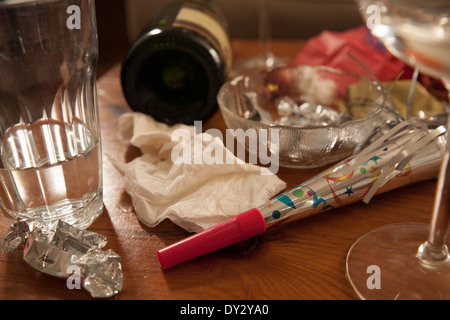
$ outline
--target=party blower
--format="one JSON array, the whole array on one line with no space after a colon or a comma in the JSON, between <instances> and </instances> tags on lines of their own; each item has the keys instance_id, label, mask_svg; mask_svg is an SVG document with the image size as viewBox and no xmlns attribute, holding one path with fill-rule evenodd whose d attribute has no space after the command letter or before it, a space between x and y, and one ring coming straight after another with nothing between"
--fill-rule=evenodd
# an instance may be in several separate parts
<instances>
[{"instance_id":1,"label":"party blower","mask_svg":"<svg viewBox=\"0 0 450 320\"><path fill-rule=\"evenodd\" d=\"M446 141L444 133L447 131L443 125L431 130L422 122L408 120L400 123L351 158L343 161L298 186L275 198L263 206L249 210L230 219L162 249L157 252L158 258L162 267L166 269L200 256L264 233L271 227L304 218L317 213L325 211L361 200L367 204L374 195L420 181L432 178L437 176L444 152Z\"/></svg>"}]
</instances>

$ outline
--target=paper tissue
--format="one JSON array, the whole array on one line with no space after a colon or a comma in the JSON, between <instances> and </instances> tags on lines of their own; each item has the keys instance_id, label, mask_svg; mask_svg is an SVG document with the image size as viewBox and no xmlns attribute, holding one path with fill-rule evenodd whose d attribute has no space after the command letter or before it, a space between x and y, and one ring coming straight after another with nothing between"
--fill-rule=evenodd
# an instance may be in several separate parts
<instances>
[{"instance_id":1,"label":"paper tissue","mask_svg":"<svg viewBox=\"0 0 450 320\"><path fill-rule=\"evenodd\" d=\"M119 122L119 134L121 139L140 149L143 155L126 164L111 155L106 155L125 178L125 190L131 197L133 206L140 221L150 227L154 227L165 219L169 219L182 228L190 232L198 232L230 218L241 212L265 203L286 188L286 183L273 174L264 172L265 168L239 160L224 146L223 142L207 133L196 134L195 127L181 124L170 126L156 121L148 115L135 112L121 115ZM216 151L220 147L225 160L221 163L208 163L204 151L213 144ZM192 154L181 154L179 149L190 150ZM234 158L233 164L227 164L230 157ZM184 137L180 140L180 132L184 133ZM198 141L201 141L202 147L198 148Z\"/></svg>"}]
</instances>

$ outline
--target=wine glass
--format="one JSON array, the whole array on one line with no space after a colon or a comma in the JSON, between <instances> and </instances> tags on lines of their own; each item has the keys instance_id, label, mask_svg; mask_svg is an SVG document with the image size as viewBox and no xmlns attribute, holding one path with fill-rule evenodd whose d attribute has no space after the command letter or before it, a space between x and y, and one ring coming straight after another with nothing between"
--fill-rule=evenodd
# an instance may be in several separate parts
<instances>
[{"instance_id":1,"label":"wine glass","mask_svg":"<svg viewBox=\"0 0 450 320\"><path fill-rule=\"evenodd\" d=\"M449 241L447 237L449 230L449 199L450 143L447 143L439 175L433 212L430 224L408 223L387 225L374 230L358 239L350 249L347 258L347 277L358 295L362 299L450 299L450 262L448 249ZM441 79L450 93L450 4L448 0L358 0L361 12L372 34L382 41L389 51L407 63L434 77ZM450 141L449 129L446 141Z\"/></svg>"},{"instance_id":2,"label":"wine glass","mask_svg":"<svg viewBox=\"0 0 450 320\"><path fill-rule=\"evenodd\" d=\"M239 75L248 73L250 72L273 68L286 62L283 58L277 57L271 52L270 45L271 37L270 14L270 10L271 0L259 0L259 9L258 28L260 47L261 45L260 54L255 57L238 61L235 62L230 72L230 78L233 78Z\"/></svg>"}]
</instances>

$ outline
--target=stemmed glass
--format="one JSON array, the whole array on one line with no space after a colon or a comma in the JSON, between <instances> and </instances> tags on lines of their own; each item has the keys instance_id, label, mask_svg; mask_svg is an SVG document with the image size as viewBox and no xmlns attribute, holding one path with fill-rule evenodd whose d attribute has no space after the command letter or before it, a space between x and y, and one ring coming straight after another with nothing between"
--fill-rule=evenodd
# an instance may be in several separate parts
<instances>
[{"instance_id":1,"label":"stemmed glass","mask_svg":"<svg viewBox=\"0 0 450 320\"><path fill-rule=\"evenodd\" d=\"M251 58L235 62L230 73L230 77L233 78L238 75L266 69L270 69L285 62L283 58L277 57L271 52L270 45L271 37L270 14L270 10L271 0L259 0L259 9L258 26L259 40L261 48L259 55Z\"/></svg>"},{"instance_id":2,"label":"stemmed glass","mask_svg":"<svg viewBox=\"0 0 450 320\"><path fill-rule=\"evenodd\" d=\"M439 175L433 212L430 224L408 223L387 225L374 230L363 236L354 243L347 256L347 277L358 295L362 299L450 299L450 262L448 249L449 213L450 143L447 143ZM448 0L358 0L361 12L373 35L382 41L389 51L407 63L434 77L441 79L450 94L450 4ZM450 134L447 130L447 141L450 141ZM450 128L450 116L446 127Z\"/></svg>"}]
</instances>

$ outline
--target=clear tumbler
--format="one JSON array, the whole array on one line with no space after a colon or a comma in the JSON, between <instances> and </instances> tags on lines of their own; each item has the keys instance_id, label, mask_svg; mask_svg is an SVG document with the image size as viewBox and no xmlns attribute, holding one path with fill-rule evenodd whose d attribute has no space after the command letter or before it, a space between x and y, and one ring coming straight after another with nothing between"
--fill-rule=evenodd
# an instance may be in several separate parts
<instances>
[{"instance_id":1,"label":"clear tumbler","mask_svg":"<svg viewBox=\"0 0 450 320\"><path fill-rule=\"evenodd\" d=\"M8 0L0 3L0 205L5 212L16 219L37 219L47 223L58 220L62 220L80 228L87 228L103 211L102 192L102 159L95 76L98 48L94 0Z\"/></svg>"}]
</instances>

